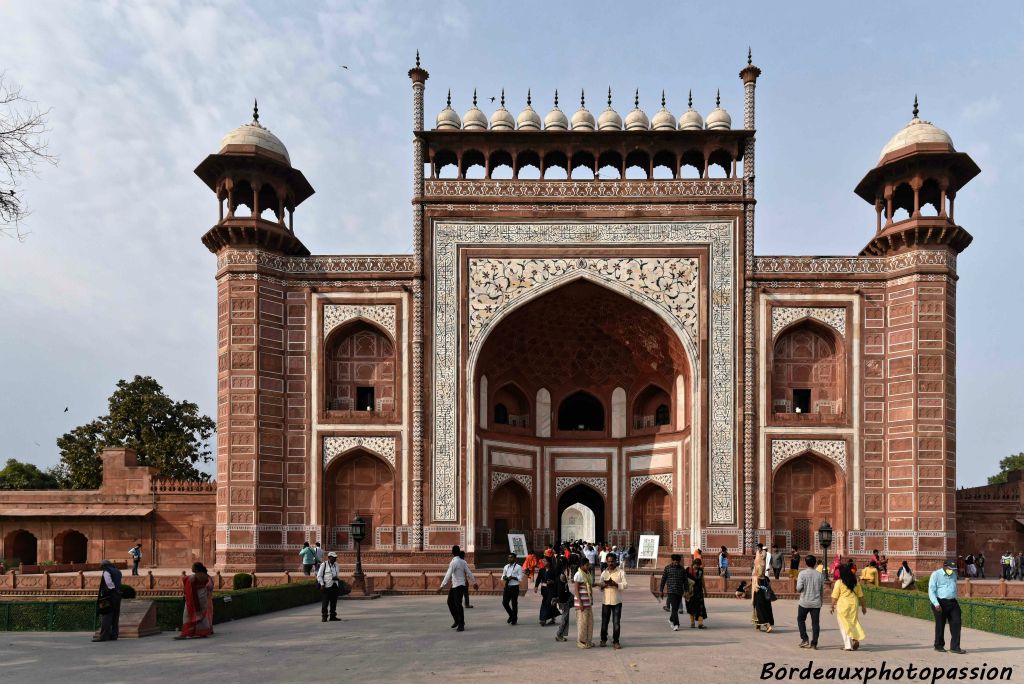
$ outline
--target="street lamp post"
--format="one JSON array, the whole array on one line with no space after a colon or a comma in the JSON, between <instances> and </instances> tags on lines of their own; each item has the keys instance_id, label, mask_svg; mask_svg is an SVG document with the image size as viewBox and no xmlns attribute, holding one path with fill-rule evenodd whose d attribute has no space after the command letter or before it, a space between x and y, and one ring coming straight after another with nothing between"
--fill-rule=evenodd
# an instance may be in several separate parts
<instances>
[{"instance_id":1,"label":"street lamp post","mask_svg":"<svg viewBox=\"0 0 1024 684\"><path fill-rule=\"evenodd\" d=\"M825 578L829 578L827 557L828 549L831 546L833 534L831 526L827 521L823 521L818 531L818 535L819 543L823 550L823 566Z\"/></svg>"},{"instance_id":2,"label":"street lamp post","mask_svg":"<svg viewBox=\"0 0 1024 684\"><path fill-rule=\"evenodd\" d=\"M365 537L366 531L366 523L361 516L357 516L350 524L352 537L356 546L356 564L353 576L354 589L358 589L365 595L366 592L365 579L361 563L361 543Z\"/></svg>"}]
</instances>

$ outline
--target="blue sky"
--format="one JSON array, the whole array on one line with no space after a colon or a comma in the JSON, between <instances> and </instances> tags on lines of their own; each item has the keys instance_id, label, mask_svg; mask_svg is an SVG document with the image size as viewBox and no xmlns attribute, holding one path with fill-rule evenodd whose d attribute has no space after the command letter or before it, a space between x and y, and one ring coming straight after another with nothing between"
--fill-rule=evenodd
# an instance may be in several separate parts
<instances>
[{"instance_id":1,"label":"blue sky","mask_svg":"<svg viewBox=\"0 0 1024 684\"><path fill-rule=\"evenodd\" d=\"M510 111L518 111L532 87L535 108L545 112L557 87L570 110L584 87L594 110L610 84L620 113L629 110L633 90L639 87L642 107L653 114L662 88L677 116L692 88L697 109L707 114L718 88L735 122L742 121L742 87L737 75L750 44L764 73L758 84L758 175L757 254L856 254L873 233L874 210L851 192L889 137L909 120L914 93L920 96L922 117L949 131L958 149L971 153L983 173L957 196L957 219L976 239L960 259L958 291L958 484L979 485L1005 455L1024 450L1022 324L1017 281L1024 247L1024 215L1015 206L1024 179L1021 75L1024 47L1024 6L1013 1L969 6L952 2L850 3L846 10L829 3L463 3L402 3L150 2L63 3L41 1L0 3L0 68L50 113L50 146L61 162L27 181L24 194L32 209L26 241L0 240L0 459L14 457L47 466L57 461L56 436L102 413L116 380L139 373L155 376L173 397L193 399L215 416L215 261L198 240L216 219L216 201L191 171L229 130L246 121L258 96L262 122L281 138L317 193L296 212L296 230L313 253L391 253L411 250L411 90L406 74L418 47L432 76L427 85L427 120L442 108L449 86L458 111L466 110L474 86L485 103L505 87Z\"/></svg>"}]
</instances>

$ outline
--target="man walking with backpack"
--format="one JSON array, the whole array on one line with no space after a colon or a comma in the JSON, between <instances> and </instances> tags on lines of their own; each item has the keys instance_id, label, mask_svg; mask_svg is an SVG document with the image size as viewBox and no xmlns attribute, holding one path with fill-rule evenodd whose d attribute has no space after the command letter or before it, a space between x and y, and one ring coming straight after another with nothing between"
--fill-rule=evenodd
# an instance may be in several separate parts
<instances>
[{"instance_id":1,"label":"man walking with backpack","mask_svg":"<svg viewBox=\"0 0 1024 684\"><path fill-rule=\"evenodd\" d=\"M322 596L321 610L322 616L322 622L335 621L341 621L337 616L337 603L341 588L339 577L339 567L337 563L337 554L333 551L328 553L326 563L321 563L317 573L317 581L320 587Z\"/></svg>"},{"instance_id":2,"label":"man walking with backpack","mask_svg":"<svg viewBox=\"0 0 1024 684\"><path fill-rule=\"evenodd\" d=\"M139 576L139 566L142 558L142 554L141 550L142 546L141 541L129 550L129 554L132 560L132 576Z\"/></svg>"}]
</instances>

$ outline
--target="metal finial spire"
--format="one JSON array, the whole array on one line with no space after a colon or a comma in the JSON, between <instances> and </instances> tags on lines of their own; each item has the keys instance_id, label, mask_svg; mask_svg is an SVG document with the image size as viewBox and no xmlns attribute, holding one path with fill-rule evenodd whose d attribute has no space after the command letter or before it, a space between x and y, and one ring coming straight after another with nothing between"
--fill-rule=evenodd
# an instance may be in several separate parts
<instances>
[{"instance_id":1,"label":"metal finial spire","mask_svg":"<svg viewBox=\"0 0 1024 684\"><path fill-rule=\"evenodd\" d=\"M447 98L447 107L451 109L451 91L452 90L448 89Z\"/></svg>"},{"instance_id":2,"label":"metal finial spire","mask_svg":"<svg viewBox=\"0 0 1024 684\"><path fill-rule=\"evenodd\" d=\"M580 105L581 109L585 109L585 90L581 88L581 92Z\"/></svg>"},{"instance_id":3,"label":"metal finial spire","mask_svg":"<svg viewBox=\"0 0 1024 684\"><path fill-rule=\"evenodd\" d=\"M716 108L720 108L720 90L716 90Z\"/></svg>"},{"instance_id":4,"label":"metal finial spire","mask_svg":"<svg viewBox=\"0 0 1024 684\"><path fill-rule=\"evenodd\" d=\"M528 106L532 106L532 96L531 89L528 88L527 104Z\"/></svg>"},{"instance_id":5,"label":"metal finial spire","mask_svg":"<svg viewBox=\"0 0 1024 684\"><path fill-rule=\"evenodd\" d=\"M259 124L258 104L257 100L254 99L253 122Z\"/></svg>"},{"instance_id":6,"label":"metal finial spire","mask_svg":"<svg viewBox=\"0 0 1024 684\"><path fill-rule=\"evenodd\" d=\"M634 103L635 109L639 109L639 104L638 89L636 89Z\"/></svg>"},{"instance_id":7,"label":"metal finial spire","mask_svg":"<svg viewBox=\"0 0 1024 684\"><path fill-rule=\"evenodd\" d=\"M418 48L416 51L416 58L415 62L416 68L420 68L420 54Z\"/></svg>"},{"instance_id":8,"label":"metal finial spire","mask_svg":"<svg viewBox=\"0 0 1024 684\"><path fill-rule=\"evenodd\" d=\"M554 94L554 106L557 110L558 106L558 93L557 89L555 89Z\"/></svg>"},{"instance_id":9,"label":"metal finial spire","mask_svg":"<svg viewBox=\"0 0 1024 684\"><path fill-rule=\"evenodd\" d=\"M752 51L750 47L748 45L748 54L747 63L748 65L752 65Z\"/></svg>"},{"instance_id":10,"label":"metal finial spire","mask_svg":"<svg viewBox=\"0 0 1024 684\"><path fill-rule=\"evenodd\" d=\"M612 104L612 99L611 88L609 85L608 92L607 104L609 109L610 109Z\"/></svg>"},{"instance_id":11,"label":"metal finial spire","mask_svg":"<svg viewBox=\"0 0 1024 684\"><path fill-rule=\"evenodd\" d=\"M661 99L661 104L663 109L664 109L666 105L665 92L666 91L662 90Z\"/></svg>"},{"instance_id":12,"label":"metal finial spire","mask_svg":"<svg viewBox=\"0 0 1024 684\"><path fill-rule=\"evenodd\" d=\"M476 107L477 105L477 91L474 87L473 100L473 106Z\"/></svg>"},{"instance_id":13,"label":"metal finial spire","mask_svg":"<svg viewBox=\"0 0 1024 684\"><path fill-rule=\"evenodd\" d=\"M917 94L916 93L914 99L913 112L913 116L914 118L918 118L919 113L918 100Z\"/></svg>"},{"instance_id":14,"label":"metal finial spire","mask_svg":"<svg viewBox=\"0 0 1024 684\"><path fill-rule=\"evenodd\" d=\"M688 99L688 106L691 110L692 108L692 89L689 90Z\"/></svg>"},{"instance_id":15,"label":"metal finial spire","mask_svg":"<svg viewBox=\"0 0 1024 684\"><path fill-rule=\"evenodd\" d=\"M503 88L502 87L500 100L501 108L505 108L505 92Z\"/></svg>"}]
</instances>

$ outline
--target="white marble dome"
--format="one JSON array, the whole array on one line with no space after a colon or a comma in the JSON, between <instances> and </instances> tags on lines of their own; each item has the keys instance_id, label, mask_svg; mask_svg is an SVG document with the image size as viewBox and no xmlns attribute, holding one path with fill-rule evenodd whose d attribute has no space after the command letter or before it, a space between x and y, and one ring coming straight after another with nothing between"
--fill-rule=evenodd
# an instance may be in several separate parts
<instances>
[{"instance_id":1,"label":"white marble dome","mask_svg":"<svg viewBox=\"0 0 1024 684\"><path fill-rule=\"evenodd\" d=\"M558 95L557 90L555 92L553 109L545 116L544 125L544 130L567 130L569 125L568 119L564 112L558 107Z\"/></svg>"},{"instance_id":2,"label":"white marble dome","mask_svg":"<svg viewBox=\"0 0 1024 684\"><path fill-rule=\"evenodd\" d=\"M951 150L955 149L950 135L944 130L918 117L917 102L915 97L914 116L910 122L890 139L882 149L879 157L879 161L890 153L913 144L924 143L938 143L948 145Z\"/></svg>"},{"instance_id":3,"label":"white marble dome","mask_svg":"<svg viewBox=\"0 0 1024 684\"><path fill-rule=\"evenodd\" d=\"M587 130L591 131L595 130L596 124L594 116L585 106L585 94L581 90L580 107L573 115L571 121L572 130Z\"/></svg>"},{"instance_id":4,"label":"white marble dome","mask_svg":"<svg viewBox=\"0 0 1024 684\"><path fill-rule=\"evenodd\" d=\"M709 113L705 121L705 128L709 130L727 130L731 128L731 117L728 112L720 107L720 95L716 95L716 108Z\"/></svg>"},{"instance_id":5,"label":"white marble dome","mask_svg":"<svg viewBox=\"0 0 1024 684\"><path fill-rule=\"evenodd\" d=\"M238 127L227 134L223 137L220 146L221 153L228 145L253 145L282 156L290 166L290 158L287 150L281 140L260 124L258 120L258 109L254 104L253 121Z\"/></svg>"},{"instance_id":6,"label":"white marble dome","mask_svg":"<svg viewBox=\"0 0 1024 684\"><path fill-rule=\"evenodd\" d=\"M622 117L611 107L611 90L609 87L608 95L607 108L599 115L597 123L599 130L622 130Z\"/></svg>"},{"instance_id":7,"label":"white marble dome","mask_svg":"<svg viewBox=\"0 0 1024 684\"><path fill-rule=\"evenodd\" d=\"M704 127L704 121L702 116L692 107L692 90L688 98L688 109L679 117L679 130L702 130Z\"/></svg>"},{"instance_id":8,"label":"white marble dome","mask_svg":"<svg viewBox=\"0 0 1024 684\"><path fill-rule=\"evenodd\" d=\"M531 91L528 89L527 103L526 107L521 111L517 118L518 130L540 130L541 126L541 120L540 116L532 107L532 98Z\"/></svg>"},{"instance_id":9,"label":"white marble dome","mask_svg":"<svg viewBox=\"0 0 1024 684\"><path fill-rule=\"evenodd\" d=\"M664 91L662 92L661 109L651 118L651 128L654 130L675 130L677 127L676 120L673 114L666 108L665 96Z\"/></svg>"},{"instance_id":10,"label":"white marble dome","mask_svg":"<svg viewBox=\"0 0 1024 684\"><path fill-rule=\"evenodd\" d=\"M436 129L441 130L445 130L460 129L462 124L461 119L458 114L451 106L451 93L449 89L446 108L439 113L436 118Z\"/></svg>"},{"instance_id":11,"label":"white marble dome","mask_svg":"<svg viewBox=\"0 0 1024 684\"><path fill-rule=\"evenodd\" d=\"M499 109L494 112L490 119L490 128L493 130L515 130L516 126L516 120L510 112L505 108L505 101L504 90L502 89Z\"/></svg>"},{"instance_id":12,"label":"white marble dome","mask_svg":"<svg viewBox=\"0 0 1024 684\"><path fill-rule=\"evenodd\" d=\"M486 130L488 127L488 120L486 116L477 106L477 95L474 89L473 102L473 106L462 116L463 126L463 130Z\"/></svg>"},{"instance_id":13,"label":"white marble dome","mask_svg":"<svg viewBox=\"0 0 1024 684\"><path fill-rule=\"evenodd\" d=\"M638 90L635 95L634 109L629 112L625 119L625 128L630 131L639 130L649 130L650 126L650 121L646 113L639 108Z\"/></svg>"}]
</instances>

